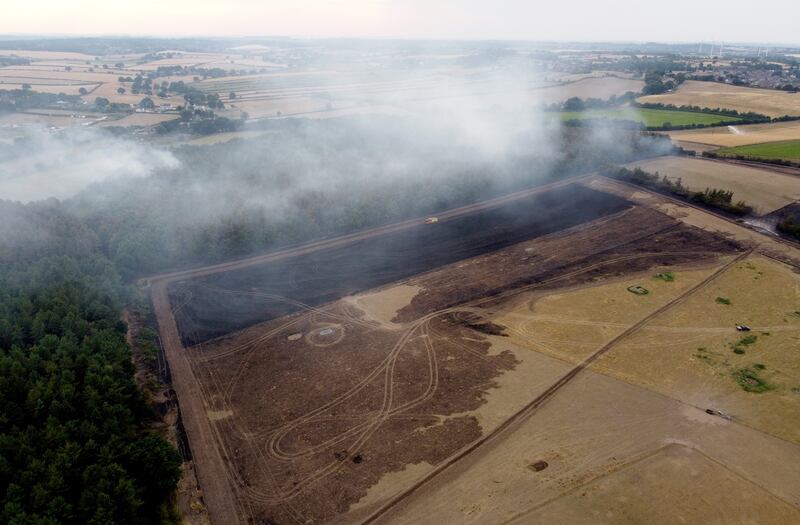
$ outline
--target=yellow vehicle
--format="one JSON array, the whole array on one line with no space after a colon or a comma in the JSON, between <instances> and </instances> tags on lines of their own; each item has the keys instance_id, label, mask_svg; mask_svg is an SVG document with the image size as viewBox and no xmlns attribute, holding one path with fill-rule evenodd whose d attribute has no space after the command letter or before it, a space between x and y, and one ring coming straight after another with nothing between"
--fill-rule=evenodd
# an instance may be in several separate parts
<instances>
[{"instance_id":1,"label":"yellow vehicle","mask_svg":"<svg viewBox=\"0 0 800 525\"><path fill-rule=\"evenodd\" d=\"M436 217L430 217L425 219L425 224L434 224L438 222L440 220Z\"/></svg>"}]
</instances>

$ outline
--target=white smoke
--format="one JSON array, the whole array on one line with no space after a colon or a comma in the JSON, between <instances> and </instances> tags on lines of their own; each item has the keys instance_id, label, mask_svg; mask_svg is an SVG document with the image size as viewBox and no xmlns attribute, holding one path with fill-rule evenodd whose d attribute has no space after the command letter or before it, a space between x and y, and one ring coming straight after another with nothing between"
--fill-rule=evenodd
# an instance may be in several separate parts
<instances>
[{"instance_id":1,"label":"white smoke","mask_svg":"<svg viewBox=\"0 0 800 525\"><path fill-rule=\"evenodd\" d=\"M99 128L76 127L54 132L40 127L24 128L24 135L16 140L13 146L0 147L0 199L28 202L53 197L61 199L73 196L91 184L112 179L143 178L159 168L178 166L178 160L168 151L127 139L118 138Z\"/></svg>"}]
</instances>

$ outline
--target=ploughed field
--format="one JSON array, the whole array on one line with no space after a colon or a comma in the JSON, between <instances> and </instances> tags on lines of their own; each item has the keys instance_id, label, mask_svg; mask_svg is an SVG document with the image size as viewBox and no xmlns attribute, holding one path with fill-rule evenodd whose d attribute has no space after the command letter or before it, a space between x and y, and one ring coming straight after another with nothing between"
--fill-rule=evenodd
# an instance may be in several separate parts
<instances>
[{"instance_id":1,"label":"ploughed field","mask_svg":"<svg viewBox=\"0 0 800 525\"><path fill-rule=\"evenodd\" d=\"M408 230L328 250L266 264L253 268L174 283L171 289L171 298L184 346L191 346L242 328L301 310L308 306L315 306L352 294L405 278L457 261L506 247L519 242L583 223L622 210L630 205L622 199L578 185L573 185L497 208Z\"/></svg>"},{"instance_id":2,"label":"ploughed field","mask_svg":"<svg viewBox=\"0 0 800 525\"><path fill-rule=\"evenodd\" d=\"M567 519L581 491L595 486L610 494L578 512L588 522L597 507L638 522L647 518L647 500L658 497L668 517L713 515L716 505L737 505L735 514L781 520L798 518L797 501L780 493L797 487L780 458L799 457L793 445L709 414L687 403L697 388L710 388L703 378L689 378L679 394L649 378L620 337L669 336L661 317L696 298L705 305L703 293L736 296L710 287L729 271L739 271L745 251L741 244L618 196L577 184L501 207L313 254L172 284L172 302L187 347L184 351L203 398L202 406L214 432L209 442L219 450L228 482L242 522L269 523L346 522L491 522L534 519L538 513ZM724 496L709 504L714 482L726 482L741 493L756 478L759 501ZM732 375L712 386L748 403ZM747 461L771 463L774 480L763 482ZM708 336L736 337L732 319L709 329ZM740 454L737 447L756 440L762 453ZM748 413L745 419L770 434L776 430ZM615 367L616 345L633 365ZM778 358L765 362L770 372L786 365ZM786 410L795 401L762 399ZM707 440L698 425L709 425L714 430ZM708 475L686 481L693 468ZM773 514L763 514L763 506L774 499ZM641 475L654 483L636 485ZM636 495L629 505L619 495ZM704 390L710 406L717 400Z\"/></svg>"}]
</instances>

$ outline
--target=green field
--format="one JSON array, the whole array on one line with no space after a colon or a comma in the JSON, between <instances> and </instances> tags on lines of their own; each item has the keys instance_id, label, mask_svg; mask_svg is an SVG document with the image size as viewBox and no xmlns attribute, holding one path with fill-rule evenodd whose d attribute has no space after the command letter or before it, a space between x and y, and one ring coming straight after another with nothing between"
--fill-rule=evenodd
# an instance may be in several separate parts
<instances>
[{"instance_id":1,"label":"green field","mask_svg":"<svg viewBox=\"0 0 800 525\"><path fill-rule=\"evenodd\" d=\"M643 123L648 127L661 127L666 123L676 126L699 125L709 125L721 123L738 122L738 118L705 113L656 109L634 108L616 108L601 110L591 110L576 112L559 112L562 121L596 119L604 118L633 121Z\"/></svg>"},{"instance_id":2,"label":"green field","mask_svg":"<svg viewBox=\"0 0 800 525\"><path fill-rule=\"evenodd\" d=\"M728 148L723 148L715 151L718 155L725 156L741 156L770 159L796 160L800 160L800 140L785 141L757 144Z\"/></svg>"}]
</instances>

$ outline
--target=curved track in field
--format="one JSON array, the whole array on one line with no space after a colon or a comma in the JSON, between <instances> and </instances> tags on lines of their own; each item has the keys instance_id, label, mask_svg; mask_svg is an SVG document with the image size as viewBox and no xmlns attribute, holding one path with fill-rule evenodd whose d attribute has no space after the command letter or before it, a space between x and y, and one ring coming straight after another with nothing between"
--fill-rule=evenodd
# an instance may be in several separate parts
<instances>
[{"instance_id":1,"label":"curved track in field","mask_svg":"<svg viewBox=\"0 0 800 525\"><path fill-rule=\"evenodd\" d=\"M154 277L141 282L151 285L151 294L164 348L172 373L174 387L180 402L181 414L195 460L198 476L212 521L216 523L238 523L252 515L249 503L279 505L299 523L307 521L293 505L293 499L341 468L341 461L332 461L309 473L289 487L282 484L268 466L269 461L289 462L300 461L319 453L341 447L352 458L385 422L393 419L432 418L436 415L413 413L414 409L434 395L439 385L436 351L431 334L431 321L443 315L483 315L482 305L537 288L552 285L606 265L636 259L685 253L681 252L640 253L622 256L592 264L537 283L427 314L392 332L397 338L384 359L345 392L277 428L258 433L251 432L233 417L220 424L211 424L206 410L230 410L232 396L250 359L269 339L298 322L301 316L291 316L277 328L222 352L203 356L197 361L206 362L241 354L238 367L232 378L224 382L208 367L204 371L221 397L215 399L197 378L199 371L187 356L178 332L174 314L184 303L171 307L167 290L169 283L244 268L336 247L418 226L420 219L335 238L323 240L262 256ZM577 366L499 427L439 465L428 475L369 517L367 522L378 519L441 472L473 451L498 437L530 414L618 341L642 327L653 318L705 285L720 273L746 255L742 254L710 277L628 329ZM422 340L428 363L425 391L409 400L399 404L396 399L395 371L398 359L412 341ZM249 445L260 459L258 467L271 484L259 490L249 486L233 466L232 451L226 449L223 434L228 432L248 437ZM290 298L250 291L218 290L223 293L257 295L274 301L285 302L316 318L335 323L355 325L378 329L375 325L357 317L307 305ZM325 422L346 422L345 431L302 449L289 449L285 439L300 427ZM587 179L588 175L573 178L439 214L442 221L476 212ZM357 415L333 415L328 412L359 395L367 387L376 385L381 391L376 409ZM597 251L593 257L615 248ZM648 231L642 238L658 232ZM622 245L636 241L628 239Z\"/></svg>"},{"instance_id":2,"label":"curved track in field","mask_svg":"<svg viewBox=\"0 0 800 525\"><path fill-rule=\"evenodd\" d=\"M209 421L206 413L208 396L199 381L183 346L168 293L168 286L173 282L251 267L274 261L286 259L319 251L348 245L365 240L418 227L424 219L418 218L337 237L320 240L266 254L200 268L172 272L140 280L139 286L150 287L151 298L165 354L171 370L173 386L179 401L181 417L195 462L197 475L212 522L216 524L242 523L250 513L236 498L236 490L251 491L230 465L229 452L225 450L218 428ZM443 212L437 215L442 222L500 206L588 179L594 174L588 174L567 178L551 183ZM384 394L391 400L391 385ZM381 417L385 418L388 411L384 408ZM376 424L367 426L374 432ZM276 493L282 494L276 482ZM258 347L254 342L250 347Z\"/></svg>"}]
</instances>

